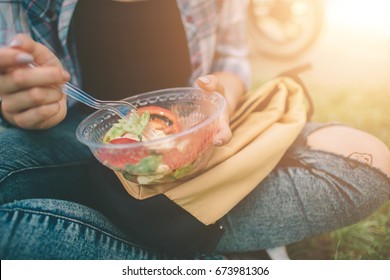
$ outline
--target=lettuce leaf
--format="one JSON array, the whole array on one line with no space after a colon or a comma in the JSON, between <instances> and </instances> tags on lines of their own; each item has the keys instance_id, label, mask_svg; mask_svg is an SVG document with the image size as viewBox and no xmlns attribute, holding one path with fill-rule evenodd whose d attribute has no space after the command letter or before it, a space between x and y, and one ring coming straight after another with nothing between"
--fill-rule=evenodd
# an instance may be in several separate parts
<instances>
[{"instance_id":1,"label":"lettuce leaf","mask_svg":"<svg viewBox=\"0 0 390 280\"><path fill-rule=\"evenodd\" d=\"M139 117L135 114L130 114L127 118L119 119L117 123L113 124L113 125L105 134L103 139L103 143L108 143L112 140L118 138L127 133L129 133L138 139L142 139L142 135L143 131L148 123L150 119L150 112L146 111Z\"/></svg>"}]
</instances>

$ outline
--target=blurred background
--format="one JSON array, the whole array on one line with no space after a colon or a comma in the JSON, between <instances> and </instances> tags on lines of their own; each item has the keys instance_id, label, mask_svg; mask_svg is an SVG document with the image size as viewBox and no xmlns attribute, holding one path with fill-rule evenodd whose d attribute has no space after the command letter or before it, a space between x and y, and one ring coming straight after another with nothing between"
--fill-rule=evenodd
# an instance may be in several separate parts
<instances>
[{"instance_id":1,"label":"blurred background","mask_svg":"<svg viewBox=\"0 0 390 280\"><path fill-rule=\"evenodd\" d=\"M249 24L252 68L254 73L253 84L254 88L283 72L305 63L310 63L313 67L300 75L313 98L315 109L313 121L339 121L374 134L390 147L390 51L390 1L385 0L252 0L249 12ZM390 259L390 201L379 209L371 216L357 224L312 239L289 245L288 249L290 257L296 259Z\"/></svg>"}]
</instances>

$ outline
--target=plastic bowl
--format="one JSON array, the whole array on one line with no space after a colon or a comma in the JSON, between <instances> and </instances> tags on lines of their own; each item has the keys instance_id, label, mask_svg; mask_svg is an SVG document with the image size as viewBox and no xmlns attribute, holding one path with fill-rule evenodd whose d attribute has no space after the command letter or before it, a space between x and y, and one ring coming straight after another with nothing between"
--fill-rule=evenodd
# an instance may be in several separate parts
<instances>
[{"instance_id":1,"label":"plastic bowl","mask_svg":"<svg viewBox=\"0 0 390 280\"><path fill-rule=\"evenodd\" d=\"M225 99L218 93L207 93L197 88L172 88L145 93L125 99L137 107L152 106L160 106L173 112L179 119L182 129L179 133L169 135L165 137L149 141L124 144L104 144L102 140L105 134L118 119L117 115L105 110L100 110L92 114L80 123L75 134L79 141L88 146L96 158L104 165L111 169L122 173L127 180L140 185L149 185L169 183L179 180L185 180L201 172L207 165L213 150L213 140L218 128L218 120L226 105Z\"/></svg>"}]
</instances>

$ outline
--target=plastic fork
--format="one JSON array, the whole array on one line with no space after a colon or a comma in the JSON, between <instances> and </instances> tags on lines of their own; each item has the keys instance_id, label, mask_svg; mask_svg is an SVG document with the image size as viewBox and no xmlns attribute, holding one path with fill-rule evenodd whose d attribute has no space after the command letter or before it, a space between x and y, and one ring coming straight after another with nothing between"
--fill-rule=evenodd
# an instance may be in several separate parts
<instances>
[{"instance_id":1,"label":"plastic fork","mask_svg":"<svg viewBox=\"0 0 390 280\"><path fill-rule=\"evenodd\" d=\"M79 88L68 82L63 85L63 89L64 93L76 100L90 107L97 109L101 109L110 111L116 114L121 118L126 119L130 119L131 117L135 117L139 118L142 115L137 108L132 104L124 100L100 100L93 97L84 91ZM148 123L142 132L142 136L147 140L151 140L156 133L152 127ZM119 109L120 106L125 106L129 107L128 114L123 114ZM30 64L30 67L39 67L34 64Z\"/></svg>"},{"instance_id":2,"label":"plastic fork","mask_svg":"<svg viewBox=\"0 0 390 280\"><path fill-rule=\"evenodd\" d=\"M116 114L120 117L124 119L128 119L132 117L140 118L142 114L134 105L124 100L100 100L93 97L79 88L68 82L63 85L63 89L64 93L76 100L90 107L97 109L101 109L110 111ZM142 136L147 140L151 140L156 133L152 127L148 123L142 132ZM129 107L128 114L123 114L119 109L120 106L124 106Z\"/></svg>"}]
</instances>

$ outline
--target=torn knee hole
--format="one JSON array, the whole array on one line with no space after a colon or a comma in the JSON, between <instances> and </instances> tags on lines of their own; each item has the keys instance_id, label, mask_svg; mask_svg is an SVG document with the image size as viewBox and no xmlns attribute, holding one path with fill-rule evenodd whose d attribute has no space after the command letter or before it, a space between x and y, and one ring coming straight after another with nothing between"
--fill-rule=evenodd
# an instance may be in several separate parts
<instances>
[{"instance_id":1,"label":"torn knee hole","mask_svg":"<svg viewBox=\"0 0 390 280\"><path fill-rule=\"evenodd\" d=\"M366 132L346 126L331 126L319 129L308 136L307 141L308 146L313 149L320 150L340 155L369 165L379 169L384 172L388 176L390 176L390 153L388 147L378 138Z\"/></svg>"}]
</instances>

